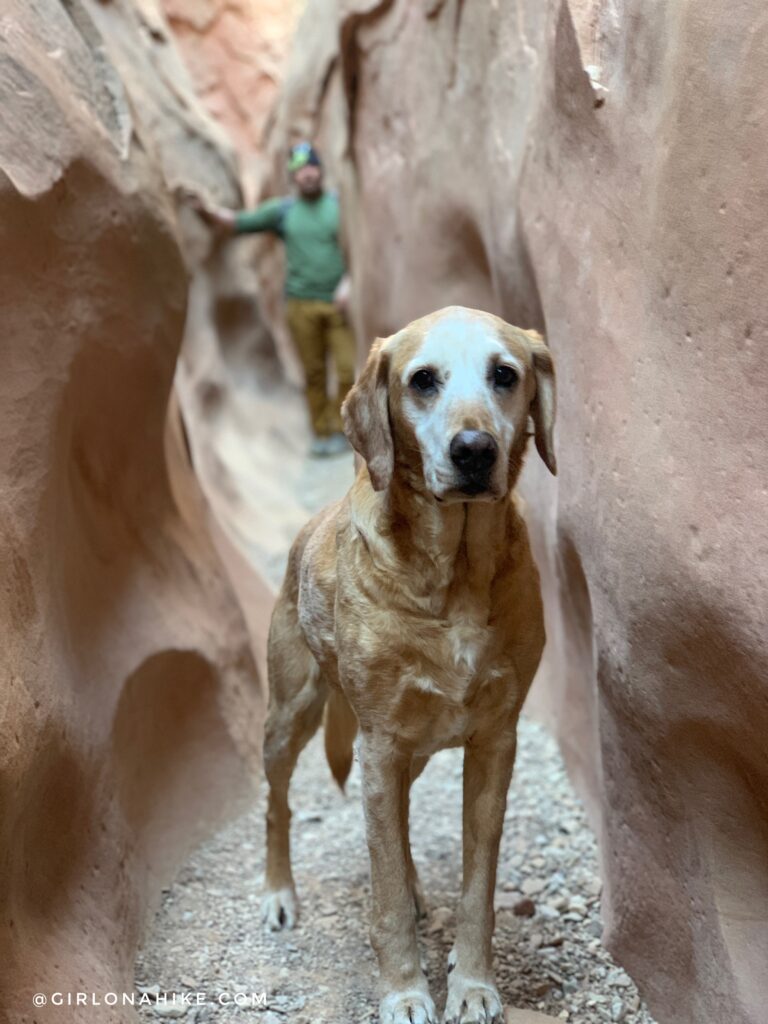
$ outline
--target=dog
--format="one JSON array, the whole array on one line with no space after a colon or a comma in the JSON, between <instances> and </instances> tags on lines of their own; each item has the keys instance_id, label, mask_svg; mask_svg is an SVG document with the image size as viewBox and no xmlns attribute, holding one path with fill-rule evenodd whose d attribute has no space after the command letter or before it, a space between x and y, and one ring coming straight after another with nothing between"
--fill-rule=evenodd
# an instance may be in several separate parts
<instances>
[{"instance_id":1,"label":"dog","mask_svg":"<svg viewBox=\"0 0 768 1024\"><path fill-rule=\"evenodd\" d=\"M372 886L371 941L380 964L381 1024L428 1024L437 1016L418 957L416 919L423 905L408 838L409 788L433 752L452 745L464 747L463 820L463 881L455 942L448 964L447 1024L498 1024L504 1015L491 964L496 866L515 753L517 719L540 660L545 638L539 579L522 519L512 492L524 459L532 420L537 451L553 475L557 472L554 451L555 383L553 359L540 333L511 326L495 315L453 306L424 317L373 345L364 369L342 405L345 433L363 461L347 496L321 511L302 529L290 551L286 574L272 617L268 639L269 705L263 753L268 784L266 892L262 913L269 928L293 927L298 914L289 850L289 781L300 752L325 717L325 745L331 772L342 788L350 771L357 732Z\"/></svg>"}]
</instances>

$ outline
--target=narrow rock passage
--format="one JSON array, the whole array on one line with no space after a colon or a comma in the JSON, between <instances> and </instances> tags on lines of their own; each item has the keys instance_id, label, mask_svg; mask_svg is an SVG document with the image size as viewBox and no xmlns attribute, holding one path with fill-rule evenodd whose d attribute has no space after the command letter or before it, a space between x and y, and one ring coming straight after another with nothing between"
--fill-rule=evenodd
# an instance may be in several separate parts
<instances>
[{"instance_id":1,"label":"narrow rock passage","mask_svg":"<svg viewBox=\"0 0 768 1024\"><path fill-rule=\"evenodd\" d=\"M254 1021L263 1024L332 1024L377 1020L376 969L368 941L369 880L358 767L356 763L344 796L333 784L318 734L303 754L292 782L294 872L302 911L297 930L275 934L263 931L259 911L264 869L264 786L254 807L198 849L168 891L148 931L136 965L137 987L153 1000L139 1009L142 1021L179 1017L192 1024ZM496 940L497 975L505 1005L536 1010L580 1024L607 1021L653 1024L628 976L614 965L600 943L599 890L596 844L581 807L568 783L555 742L537 722L522 720L517 768L510 793L499 867ZM411 824L414 855L430 909L419 929L433 994L440 1009L445 997L445 963L453 938L461 872L461 751L449 750L435 756L413 788ZM306 464L288 475L307 514L344 491L352 477L351 456ZM233 432L222 433L217 452L243 496L256 494L258 481L251 475ZM273 550L259 569L277 584L283 569ZM526 896L536 909L532 917L517 916L513 908ZM154 1003L158 991L169 996Z\"/></svg>"}]
</instances>

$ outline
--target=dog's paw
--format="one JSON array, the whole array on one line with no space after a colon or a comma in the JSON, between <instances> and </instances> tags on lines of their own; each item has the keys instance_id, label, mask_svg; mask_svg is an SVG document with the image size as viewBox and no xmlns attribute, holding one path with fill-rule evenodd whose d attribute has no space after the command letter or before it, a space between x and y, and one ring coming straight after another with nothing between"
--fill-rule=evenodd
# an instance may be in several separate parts
<instances>
[{"instance_id":1,"label":"dog's paw","mask_svg":"<svg viewBox=\"0 0 768 1024\"><path fill-rule=\"evenodd\" d=\"M422 989L388 993L382 1000L380 1006L380 1024L436 1024L437 1016L435 1005L428 993Z\"/></svg>"},{"instance_id":2,"label":"dog's paw","mask_svg":"<svg viewBox=\"0 0 768 1024\"><path fill-rule=\"evenodd\" d=\"M263 898L261 906L261 914L263 923L272 931L278 931L286 928L290 929L294 928L298 918L298 903L294 889L290 886L280 889L267 892Z\"/></svg>"},{"instance_id":3,"label":"dog's paw","mask_svg":"<svg viewBox=\"0 0 768 1024\"><path fill-rule=\"evenodd\" d=\"M504 1017L502 1004L497 989L492 985L467 978L462 979L452 974L449 978L449 985L443 1024L502 1024Z\"/></svg>"}]
</instances>

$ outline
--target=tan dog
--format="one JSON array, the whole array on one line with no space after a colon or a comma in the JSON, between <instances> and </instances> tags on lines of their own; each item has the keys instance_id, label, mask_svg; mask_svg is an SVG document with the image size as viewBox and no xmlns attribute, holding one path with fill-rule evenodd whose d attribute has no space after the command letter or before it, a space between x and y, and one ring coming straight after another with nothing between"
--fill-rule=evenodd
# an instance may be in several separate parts
<instances>
[{"instance_id":1,"label":"tan dog","mask_svg":"<svg viewBox=\"0 0 768 1024\"><path fill-rule=\"evenodd\" d=\"M539 583L524 525L511 494L525 454L529 414L533 419L537 449L553 474L554 375L552 357L537 332L520 330L489 314L454 306L416 321L390 338L376 340L359 380L342 408L347 434L365 462L347 496L316 515L300 533L291 550L285 580L274 611L269 636L270 707L266 726L265 763L269 785L266 918L270 928L293 927L298 912L289 856L289 781L300 751L317 728L326 707L326 750L335 779L343 786L352 762L352 744L358 729L372 884L371 940L378 957L383 995L380 1010L382 1024L427 1024L437 1017L419 961L414 911L421 901L408 838L409 788L431 754L445 746L464 746L463 885L444 1021L465 1024L495 1024L504 1018L492 966L493 903L498 851L515 752L517 718L540 659L544 635Z\"/></svg>"}]
</instances>

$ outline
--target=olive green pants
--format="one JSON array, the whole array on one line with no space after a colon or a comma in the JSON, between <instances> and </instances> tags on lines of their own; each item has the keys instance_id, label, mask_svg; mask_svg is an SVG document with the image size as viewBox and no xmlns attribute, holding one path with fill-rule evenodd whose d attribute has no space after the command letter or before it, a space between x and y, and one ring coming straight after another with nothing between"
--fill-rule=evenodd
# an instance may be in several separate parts
<instances>
[{"instance_id":1,"label":"olive green pants","mask_svg":"<svg viewBox=\"0 0 768 1024\"><path fill-rule=\"evenodd\" d=\"M334 304L323 301L288 298L286 304L287 324L303 365L306 381L306 395L312 428L316 436L326 436L342 430L340 411L342 401L354 382L355 356L355 344L353 335L342 312ZM335 397L330 394L327 367L328 352L332 357L338 383L338 392Z\"/></svg>"}]
</instances>

